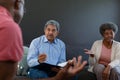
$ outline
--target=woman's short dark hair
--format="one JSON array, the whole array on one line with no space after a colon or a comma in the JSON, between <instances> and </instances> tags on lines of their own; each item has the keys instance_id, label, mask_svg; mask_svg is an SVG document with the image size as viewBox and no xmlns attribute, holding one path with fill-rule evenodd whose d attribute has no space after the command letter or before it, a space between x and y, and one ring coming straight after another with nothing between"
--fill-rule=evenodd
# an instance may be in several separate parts
<instances>
[{"instance_id":1,"label":"woman's short dark hair","mask_svg":"<svg viewBox=\"0 0 120 80\"><path fill-rule=\"evenodd\" d=\"M103 35L106 29L107 30L113 30L115 34L118 32L118 27L115 23L109 22L107 23L105 23L100 26L99 30L101 35L103 36Z\"/></svg>"}]
</instances>

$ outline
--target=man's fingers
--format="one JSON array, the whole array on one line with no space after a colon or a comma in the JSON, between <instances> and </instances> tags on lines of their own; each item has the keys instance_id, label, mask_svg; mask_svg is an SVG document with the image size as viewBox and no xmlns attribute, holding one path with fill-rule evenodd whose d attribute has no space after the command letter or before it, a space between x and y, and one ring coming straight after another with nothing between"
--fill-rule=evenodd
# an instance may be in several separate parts
<instances>
[{"instance_id":1,"label":"man's fingers","mask_svg":"<svg viewBox=\"0 0 120 80\"><path fill-rule=\"evenodd\" d=\"M78 56L78 59L77 66L80 66L81 64L82 56Z\"/></svg>"},{"instance_id":2,"label":"man's fingers","mask_svg":"<svg viewBox=\"0 0 120 80\"><path fill-rule=\"evenodd\" d=\"M68 69L72 64L69 60L67 64L64 68L64 70L68 70Z\"/></svg>"},{"instance_id":3,"label":"man's fingers","mask_svg":"<svg viewBox=\"0 0 120 80\"><path fill-rule=\"evenodd\" d=\"M48 56L44 53L42 54L40 54L39 57L46 57Z\"/></svg>"},{"instance_id":4,"label":"man's fingers","mask_svg":"<svg viewBox=\"0 0 120 80\"><path fill-rule=\"evenodd\" d=\"M45 61L47 56L44 52L43 54L40 54L38 58L40 61Z\"/></svg>"},{"instance_id":5,"label":"man's fingers","mask_svg":"<svg viewBox=\"0 0 120 80\"><path fill-rule=\"evenodd\" d=\"M83 61L82 64L81 64L79 69L81 69L82 70L87 63L87 61Z\"/></svg>"},{"instance_id":6,"label":"man's fingers","mask_svg":"<svg viewBox=\"0 0 120 80\"><path fill-rule=\"evenodd\" d=\"M74 56L73 61L73 65L75 66L77 62L76 58Z\"/></svg>"},{"instance_id":7,"label":"man's fingers","mask_svg":"<svg viewBox=\"0 0 120 80\"><path fill-rule=\"evenodd\" d=\"M81 66L85 66L87 63L87 61L83 61L83 64L82 62Z\"/></svg>"}]
</instances>

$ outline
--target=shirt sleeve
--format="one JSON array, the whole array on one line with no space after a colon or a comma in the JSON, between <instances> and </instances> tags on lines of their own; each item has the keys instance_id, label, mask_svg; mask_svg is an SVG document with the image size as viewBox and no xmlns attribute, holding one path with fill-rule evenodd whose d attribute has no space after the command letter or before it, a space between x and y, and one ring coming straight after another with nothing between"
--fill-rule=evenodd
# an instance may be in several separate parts
<instances>
[{"instance_id":1,"label":"shirt sleeve","mask_svg":"<svg viewBox=\"0 0 120 80\"><path fill-rule=\"evenodd\" d=\"M120 43L118 43L114 50L115 53L112 54L115 56L113 60L111 61L109 65L113 68L120 65Z\"/></svg>"},{"instance_id":2,"label":"shirt sleeve","mask_svg":"<svg viewBox=\"0 0 120 80\"><path fill-rule=\"evenodd\" d=\"M97 42L95 41L92 46L91 51L93 55L94 53L94 57L89 56L89 63L90 65L94 65L96 62L95 58L96 46Z\"/></svg>"},{"instance_id":3,"label":"shirt sleeve","mask_svg":"<svg viewBox=\"0 0 120 80\"><path fill-rule=\"evenodd\" d=\"M38 52L37 45L38 44L36 40L33 40L30 45L28 53L27 60L29 67L31 67L35 66L39 64L38 59L38 54L39 56Z\"/></svg>"},{"instance_id":4,"label":"shirt sleeve","mask_svg":"<svg viewBox=\"0 0 120 80\"><path fill-rule=\"evenodd\" d=\"M89 59L88 60L89 66L88 71L92 72L93 71L93 67L96 62L95 57L91 57L89 54ZM95 54L96 50L95 52L96 48L96 42L94 42L91 49L92 54L94 54ZM95 56L96 55L94 55L94 56Z\"/></svg>"},{"instance_id":5,"label":"shirt sleeve","mask_svg":"<svg viewBox=\"0 0 120 80\"><path fill-rule=\"evenodd\" d=\"M12 22L7 21L9 22L4 22L3 25L1 24L3 26L0 26L0 60L3 61L9 61L7 60L12 61L17 61L21 60L21 59L23 55L23 50L22 37L21 32L19 26Z\"/></svg>"}]
</instances>

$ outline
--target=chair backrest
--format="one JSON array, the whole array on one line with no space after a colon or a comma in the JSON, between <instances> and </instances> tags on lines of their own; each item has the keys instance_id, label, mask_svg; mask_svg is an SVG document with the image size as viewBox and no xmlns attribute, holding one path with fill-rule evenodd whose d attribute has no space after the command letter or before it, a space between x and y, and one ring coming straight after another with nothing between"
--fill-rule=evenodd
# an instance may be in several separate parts
<instances>
[{"instance_id":1,"label":"chair backrest","mask_svg":"<svg viewBox=\"0 0 120 80\"><path fill-rule=\"evenodd\" d=\"M24 55L22 60L18 63L18 67L17 74L19 76L26 76L28 71L27 56L28 52L28 48L29 49L27 46L23 46L24 50Z\"/></svg>"}]
</instances>

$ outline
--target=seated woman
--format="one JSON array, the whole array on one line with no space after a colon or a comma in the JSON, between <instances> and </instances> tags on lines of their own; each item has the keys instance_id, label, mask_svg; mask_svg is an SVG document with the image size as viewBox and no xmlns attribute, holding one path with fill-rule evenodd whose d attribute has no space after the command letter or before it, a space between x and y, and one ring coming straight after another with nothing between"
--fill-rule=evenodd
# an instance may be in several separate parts
<instances>
[{"instance_id":1,"label":"seated woman","mask_svg":"<svg viewBox=\"0 0 120 80\"><path fill-rule=\"evenodd\" d=\"M109 23L102 24L99 29L101 36L102 34L103 39L101 40L99 40L95 41L91 49L92 50L85 49L85 53L89 55L89 68L88 70L95 73L95 74L97 78L97 80L120 80L120 43L114 40L115 34L117 33L118 29L117 25L113 23L109 22Z\"/></svg>"}]
</instances>

